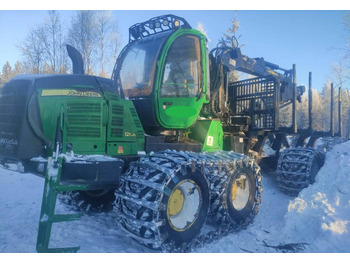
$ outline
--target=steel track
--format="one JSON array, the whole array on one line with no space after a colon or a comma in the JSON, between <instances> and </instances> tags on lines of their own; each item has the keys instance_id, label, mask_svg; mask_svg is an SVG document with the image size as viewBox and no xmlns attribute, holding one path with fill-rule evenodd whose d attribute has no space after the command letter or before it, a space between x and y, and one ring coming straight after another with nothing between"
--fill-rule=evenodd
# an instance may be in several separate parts
<instances>
[{"instance_id":1,"label":"steel track","mask_svg":"<svg viewBox=\"0 0 350 262\"><path fill-rule=\"evenodd\" d=\"M116 204L119 215L118 223L123 231L141 245L153 252L190 252L208 243L215 241L228 234L247 227L251 223L258 212L261 201L262 183L262 177L260 173L260 169L253 160L243 155L232 152L200 153L169 151L171 150L144 156L137 162L133 162L130 169L122 179L122 185L116 192ZM200 169L208 181L210 192L210 208L207 217L207 222L213 230L199 234L193 239L188 242L184 242L178 245L173 241L169 241L167 233L164 229L165 222L164 213L166 208L162 201L165 194L169 194L167 186L171 180L176 182L178 172L185 174L190 170ZM244 168L250 168L254 174L256 187L253 206L248 216L239 221L233 220L228 213L226 195L228 181L235 171Z\"/></svg>"}]
</instances>

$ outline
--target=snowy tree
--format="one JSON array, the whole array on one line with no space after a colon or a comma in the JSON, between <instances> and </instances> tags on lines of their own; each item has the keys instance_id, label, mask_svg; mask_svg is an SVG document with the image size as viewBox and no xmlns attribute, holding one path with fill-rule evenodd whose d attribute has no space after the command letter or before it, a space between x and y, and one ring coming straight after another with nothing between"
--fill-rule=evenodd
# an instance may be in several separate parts
<instances>
[{"instance_id":1,"label":"snowy tree","mask_svg":"<svg viewBox=\"0 0 350 262\"><path fill-rule=\"evenodd\" d=\"M308 110L309 97L307 92L306 92L302 95L301 99L301 103L298 104L297 113L297 127L301 129L306 129L309 127Z\"/></svg>"},{"instance_id":2,"label":"snowy tree","mask_svg":"<svg viewBox=\"0 0 350 262\"><path fill-rule=\"evenodd\" d=\"M52 40L48 43L51 48L47 49L51 52L48 52L50 58L50 67L54 73L67 73L67 65L68 59L66 51L65 42L66 41L65 32L62 25L59 13L56 11L49 11L49 18L46 24L46 29L47 27L48 34L51 39Z\"/></svg>"},{"instance_id":3,"label":"snowy tree","mask_svg":"<svg viewBox=\"0 0 350 262\"><path fill-rule=\"evenodd\" d=\"M325 132L330 130L330 113L331 93L331 81L329 80L328 79L326 85L325 83L321 91L322 101L321 118L321 131L325 131Z\"/></svg>"},{"instance_id":4,"label":"snowy tree","mask_svg":"<svg viewBox=\"0 0 350 262\"><path fill-rule=\"evenodd\" d=\"M233 48L241 47L244 45L240 45L238 41L241 37L241 35L238 35L238 31L240 27L240 23L237 16L237 10L234 17L231 21L231 26L227 29L225 34L224 35L219 41L219 45L221 45ZM239 80L239 75L237 71L233 71L229 73L229 81L232 82Z\"/></svg>"},{"instance_id":5,"label":"snowy tree","mask_svg":"<svg viewBox=\"0 0 350 262\"><path fill-rule=\"evenodd\" d=\"M207 40L207 44L212 41L208 38L208 36L205 26L202 22L198 22L197 25L197 30L199 31L206 36Z\"/></svg>"},{"instance_id":6,"label":"snowy tree","mask_svg":"<svg viewBox=\"0 0 350 262\"><path fill-rule=\"evenodd\" d=\"M17 60L14 66L13 73L15 75L19 75L24 73L24 71L21 63L18 59L18 62Z\"/></svg>"},{"instance_id":7,"label":"snowy tree","mask_svg":"<svg viewBox=\"0 0 350 262\"><path fill-rule=\"evenodd\" d=\"M345 29L347 33L347 40L346 45L344 49L345 53L344 58L346 61L346 67L349 71L350 69L350 12L346 12L348 13L343 17L343 22ZM348 80L349 78L349 73L347 76Z\"/></svg>"},{"instance_id":8,"label":"snowy tree","mask_svg":"<svg viewBox=\"0 0 350 262\"><path fill-rule=\"evenodd\" d=\"M16 61L16 62L13 69L12 67L8 61L4 64L0 76L0 87L4 84L11 80L14 76L19 75L24 73L21 62L20 61Z\"/></svg>"},{"instance_id":9,"label":"snowy tree","mask_svg":"<svg viewBox=\"0 0 350 262\"><path fill-rule=\"evenodd\" d=\"M46 20L44 24L40 28L40 34L39 36L44 46L45 50L44 54L45 58L46 66L46 71L49 73L57 73L62 66L65 66L66 61L65 47L63 43L63 31L59 13L56 11L49 11L49 16Z\"/></svg>"},{"instance_id":10,"label":"snowy tree","mask_svg":"<svg viewBox=\"0 0 350 262\"><path fill-rule=\"evenodd\" d=\"M108 42L108 48L110 51L111 52L111 56L113 59L112 64L113 62L112 68L114 67L114 63L115 64L118 57L119 49L121 41L121 36L119 35L119 31L118 24L117 20L113 20L112 24L112 28L111 32L108 37L109 41Z\"/></svg>"},{"instance_id":11,"label":"snowy tree","mask_svg":"<svg viewBox=\"0 0 350 262\"><path fill-rule=\"evenodd\" d=\"M106 33L108 32L109 28L109 23L111 15L110 11L99 11L98 15L97 16L97 22L98 30L100 38L99 44L100 50L100 67L101 65L100 76L102 77L106 77L105 64L104 57L105 53L105 49Z\"/></svg>"},{"instance_id":12,"label":"snowy tree","mask_svg":"<svg viewBox=\"0 0 350 262\"><path fill-rule=\"evenodd\" d=\"M238 20L237 12L236 10L234 18L231 21L231 25L226 31L220 41L220 43L224 44L233 48L240 47L244 46L242 45L240 45L238 41L241 37L242 36L238 34L238 31L240 27L240 23Z\"/></svg>"},{"instance_id":13,"label":"snowy tree","mask_svg":"<svg viewBox=\"0 0 350 262\"><path fill-rule=\"evenodd\" d=\"M284 107L279 110L279 123L280 127L290 127L292 122L292 108L291 104L289 105Z\"/></svg>"},{"instance_id":14,"label":"snowy tree","mask_svg":"<svg viewBox=\"0 0 350 262\"><path fill-rule=\"evenodd\" d=\"M40 36L41 32L41 28L39 27L32 29L27 35L23 43L19 48L22 54L25 58L25 60L26 70L30 73L41 73L43 64L45 59L44 58L44 52L45 52L44 48L45 48L43 44Z\"/></svg>"},{"instance_id":15,"label":"snowy tree","mask_svg":"<svg viewBox=\"0 0 350 262\"><path fill-rule=\"evenodd\" d=\"M343 90L343 88L341 93L342 103L342 124L343 136L347 138L350 138L350 90L348 89Z\"/></svg>"},{"instance_id":16,"label":"snowy tree","mask_svg":"<svg viewBox=\"0 0 350 262\"><path fill-rule=\"evenodd\" d=\"M312 90L312 114L313 124L312 129L315 130L319 131L323 130L322 121L321 119L323 114L324 109L323 100L320 94L317 90L313 89Z\"/></svg>"},{"instance_id":17,"label":"snowy tree","mask_svg":"<svg viewBox=\"0 0 350 262\"><path fill-rule=\"evenodd\" d=\"M98 47L98 29L96 21L96 11L84 10L76 11L76 12L72 19L71 24L69 31L69 40L70 44L76 48L81 52L83 59L85 68L84 69L86 74L94 75L93 68L94 64L96 61L96 51Z\"/></svg>"},{"instance_id":18,"label":"snowy tree","mask_svg":"<svg viewBox=\"0 0 350 262\"><path fill-rule=\"evenodd\" d=\"M48 17L44 22L31 29L24 41L19 47L21 52L24 57L23 65L24 65L23 69L29 73L66 73L67 69L67 57L64 44L64 33L59 14L57 11L48 11Z\"/></svg>"},{"instance_id":19,"label":"snowy tree","mask_svg":"<svg viewBox=\"0 0 350 262\"><path fill-rule=\"evenodd\" d=\"M111 72L115 63L117 56L117 52L119 45L119 41L118 26L116 21L112 15L112 11L98 11L97 16L97 22L96 20L97 25L99 41L99 51L100 69L100 73L99 75L103 77L107 77L107 74Z\"/></svg>"},{"instance_id":20,"label":"snowy tree","mask_svg":"<svg viewBox=\"0 0 350 262\"><path fill-rule=\"evenodd\" d=\"M117 58L120 39L119 41L118 25L111 11L92 11L82 10L74 12L69 30L66 30L63 25L58 11L49 11L47 16L44 22L36 26L29 31L19 48L24 58L22 62L22 71L28 73L44 73L63 74L67 73L69 66L66 45L67 42L78 49L83 57L86 74L94 74L95 70L102 76L107 77L111 72Z\"/></svg>"}]
</instances>

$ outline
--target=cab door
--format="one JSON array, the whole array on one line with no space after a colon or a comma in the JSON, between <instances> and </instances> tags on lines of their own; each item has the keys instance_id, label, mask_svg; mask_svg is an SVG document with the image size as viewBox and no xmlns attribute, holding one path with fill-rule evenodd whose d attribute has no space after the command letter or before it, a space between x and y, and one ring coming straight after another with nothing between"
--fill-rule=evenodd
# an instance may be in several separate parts
<instances>
[{"instance_id":1,"label":"cab door","mask_svg":"<svg viewBox=\"0 0 350 262\"><path fill-rule=\"evenodd\" d=\"M155 109L158 122L165 128L176 129L182 129L190 127L197 119L205 98L207 80L206 77L207 70L205 69L207 64L205 37L193 30L182 30L186 31L169 38L166 44L159 63L156 90Z\"/></svg>"}]
</instances>

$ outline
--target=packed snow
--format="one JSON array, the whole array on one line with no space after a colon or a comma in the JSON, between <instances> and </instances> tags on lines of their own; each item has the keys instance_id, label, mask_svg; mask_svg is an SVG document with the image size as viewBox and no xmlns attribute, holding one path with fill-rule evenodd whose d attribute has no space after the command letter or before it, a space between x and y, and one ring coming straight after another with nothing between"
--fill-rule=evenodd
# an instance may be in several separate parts
<instances>
[{"instance_id":1,"label":"packed snow","mask_svg":"<svg viewBox=\"0 0 350 262\"><path fill-rule=\"evenodd\" d=\"M325 164L318 173L315 183L300 192L299 196L295 198L284 194L278 190L273 173L264 173L262 201L259 214L248 228L222 238L218 241L196 250L197 253L244 253L248 252L263 253L296 252L305 253L350 253L350 141L335 146L331 151L327 152ZM38 230L41 201L43 193L44 179L31 174L13 171L0 167L0 253L35 253L36 239ZM54 224L51 238L50 247L60 247L81 246L80 253L138 253L147 251L128 238L118 227L116 221L116 213L114 211L107 213L86 215L79 221L58 223ZM72 213L71 208L57 201L56 213Z\"/></svg>"}]
</instances>

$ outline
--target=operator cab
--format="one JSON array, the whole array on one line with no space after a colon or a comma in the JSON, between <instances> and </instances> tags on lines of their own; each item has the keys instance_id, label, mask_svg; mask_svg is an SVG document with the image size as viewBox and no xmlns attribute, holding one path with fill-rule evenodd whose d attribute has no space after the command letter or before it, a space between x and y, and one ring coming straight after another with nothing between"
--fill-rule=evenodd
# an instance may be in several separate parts
<instances>
[{"instance_id":1,"label":"operator cab","mask_svg":"<svg viewBox=\"0 0 350 262\"><path fill-rule=\"evenodd\" d=\"M166 15L132 26L129 30L129 43L122 51L117 61L113 77L126 97L133 101L146 133L155 134L167 129L186 129L193 125L197 119L203 103L208 102L205 95L208 91L207 70L205 69L208 65L206 43L206 37L196 30L191 29L186 20L172 15Z\"/></svg>"}]
</instances>

